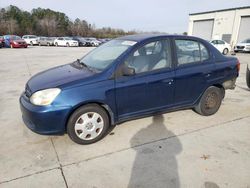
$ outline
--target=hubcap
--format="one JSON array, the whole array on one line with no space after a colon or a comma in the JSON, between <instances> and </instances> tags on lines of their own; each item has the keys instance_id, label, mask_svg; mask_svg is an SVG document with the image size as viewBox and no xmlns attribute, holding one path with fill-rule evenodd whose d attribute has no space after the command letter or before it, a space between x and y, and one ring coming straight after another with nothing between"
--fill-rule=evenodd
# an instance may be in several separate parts
<instances>
[{"instance_id":1,"label":"hubcap","mask_svg":"<svg viewBox=\"0 0 250 188\"><path fill-rule=\"evenodd\" d=\"M205 105L207 109L210 109L216 107L218 99L218 98L217 94L213 92L214 93L209 93L206 98L206 102Z\"/></svg>"},{"instance_id":2,"label":"hubcap","mask_svg":"<svg viewBox=\"0 0 250 188\"><path fill-rule=\"evenodd\" d=\"M102 131L104 126L104 122L103 119L100 114L99 114L95 112L89 112L82 114L77 120L74 127L76 135L81 139L84 140L90 140L94 139L98 136L99 136Z\"/></svg>"}]
</instances>

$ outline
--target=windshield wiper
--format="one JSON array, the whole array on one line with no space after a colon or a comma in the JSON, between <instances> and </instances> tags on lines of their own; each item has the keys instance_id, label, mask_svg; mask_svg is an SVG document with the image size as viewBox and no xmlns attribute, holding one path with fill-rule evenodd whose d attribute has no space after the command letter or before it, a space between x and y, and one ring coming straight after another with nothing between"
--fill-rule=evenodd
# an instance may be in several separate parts
<instances>
[{"instance_id":1,"label":"windshield wiper","mask_svg":"<svg viewBox=\"0 0 250 188\"><path fill-rule=\"evenodd\" d=\"M80 61L80 59L77 59L76 62L80 65L84 67L89 68L85 63Z\"/></svg>"},{"instance_id":2,"label":"windshield wiper","mask_svg":"<svg viewBox=\"0 0 250 188\"><path fill-rule=\"evenodd\" d=\"M89 66L83 62L80 61L80 59L77 59L76 61L81 67L85 67L86 68L92 72L96 72L96 68L95 70L94 68Z\"/></svg>"}]
</instances>

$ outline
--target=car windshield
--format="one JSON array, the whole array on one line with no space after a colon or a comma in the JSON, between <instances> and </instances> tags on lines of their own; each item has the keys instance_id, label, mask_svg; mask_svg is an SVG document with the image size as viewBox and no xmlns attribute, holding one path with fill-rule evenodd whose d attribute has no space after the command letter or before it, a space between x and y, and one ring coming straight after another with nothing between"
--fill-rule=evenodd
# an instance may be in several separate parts
<instances>
[{"instance_id":1,"label":"car windshield","mask_svg":"<svg viewBox=\"0 0 250 188\"><path fill-rule=\"evenodd\" d=\"M242 43L250 43L250 39L245 39L247 40L242 41Z\"/></svg>"},{"instance_id":2,"label":"car windshield","mask_svg":"<svg viewBox=\"0 0 250 188\"><path fill-rule=\"evenodd\" d=\"M66 37L63 39L68 40L73 40L69 37Z\"/></svg>"},{"instance_id":3,"label":"car windshield","mask_svg":"<svg viewBox=\"0 0 250 188\"><path fill-rule=\"evenodd\" d=\"M117 40L113 40L111 41L106 43L95 49L89 53L80 60L80 63L84 64L89 67L92 68L93 68L99 71L103 71L106 68L116 59L124 52L136 43L137 42L131 41Z\"/></svg>"}]
</instances>

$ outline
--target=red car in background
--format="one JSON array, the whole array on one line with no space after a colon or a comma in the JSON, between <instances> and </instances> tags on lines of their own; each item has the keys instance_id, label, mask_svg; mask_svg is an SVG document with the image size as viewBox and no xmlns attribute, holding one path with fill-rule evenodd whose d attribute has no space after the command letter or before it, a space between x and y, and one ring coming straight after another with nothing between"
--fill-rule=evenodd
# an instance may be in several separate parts
<instances>
[{"instance_id":1,"label":"red car in background","mask_svg":"<svg viewBox=\"0 0 250 188\"><path fill-rule=\"evenodd\" d=\"M5 35L4 38L5 47L16 48L27 48L28 44L20 37L15 35Z\"/></svg>"}]
</instances>

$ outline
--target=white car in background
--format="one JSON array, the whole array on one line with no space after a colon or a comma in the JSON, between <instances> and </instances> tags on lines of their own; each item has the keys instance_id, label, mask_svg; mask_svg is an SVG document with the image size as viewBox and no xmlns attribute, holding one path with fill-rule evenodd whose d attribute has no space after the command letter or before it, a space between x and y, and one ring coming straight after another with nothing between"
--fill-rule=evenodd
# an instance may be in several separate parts
<instances>
[{"instance_id":1,"label":"white car in background","mask_svg":"<svg viewBox=\"0 0 250 188\"><path fill-rule=\"evenodd\" d=\"M228 54L229 51L230 53L231 49L231 45L225 41L223 40L213 40L209 42L211 43L224 55Z\"/></svg>"},{"instance_id":2,"label":"white car in background","mask_svg":"<svg viewBox=\"0 0 250 188\"><path fill-rule=\"evenodd\" d=\"M79 42L71 39L72 38L66 37L58 37L58 38L54 40L54 45L57 46L68 46L66 47L72 46L76 46L80 45L77 43Z\"/></svg>"},{"instance_id":3,"label":"white car in background","mask_svg":"<svg viewBox=\"0 0 250 188\"><path fill-rule=\"evenodd\" d=\"M240 52L238 51L245 52L250 52L250 39L247 39L241 42L236 44L234 48L234 52Z\"/></svg>"},{"instance_id":4,"label":"white car in background","mask_svg":"<svg viewBox=\"0 0 250 188\"><path fill-rule=\"evenodd\" d=\"M35 35L25 35L21 38L24 39L27 44L33 46L34 45L38 45L38 37Z\"/></svg>"}]
</instances>

